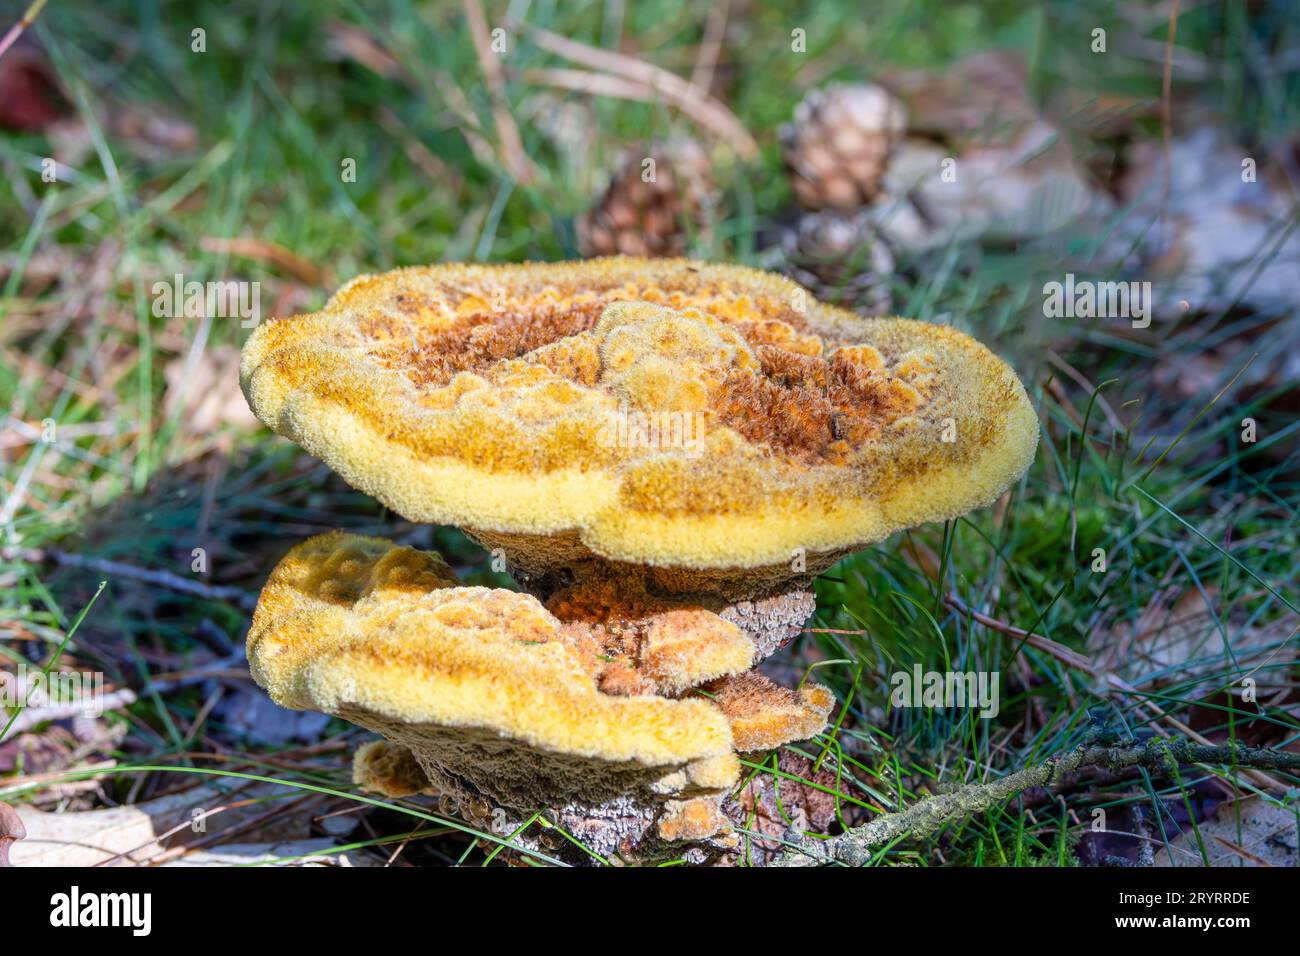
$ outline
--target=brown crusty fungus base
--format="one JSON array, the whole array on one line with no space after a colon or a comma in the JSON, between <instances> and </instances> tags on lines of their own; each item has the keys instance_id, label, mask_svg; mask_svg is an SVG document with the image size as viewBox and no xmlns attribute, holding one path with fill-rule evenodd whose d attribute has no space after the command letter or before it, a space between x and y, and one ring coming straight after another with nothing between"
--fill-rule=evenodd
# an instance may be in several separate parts
<instances>
[{"instance_id":1,"label":"brown crusty fungus base","mask_svg":"<svg viewBox=\"0 0 1300 956\"><path fill-rule=\"evenodd\" d=\"M619 601L634 600L671 606L686 604L702 607L739 627L754 642L760 661L791 642L814 612L816 601L812 586L813 577L831 565L837 557L825 556L813 566L813 574L792 572L787 568L763 577L764 568L741 573L731 570L714 572L635 565L596 558L572 546L577 537L565 534L540 542L533 538L470 529L467 533L487 549L504 555L507 570L526 591L550 603L554 597L580 592L592 599L602 595L616 595Z\"/></svg>"}]
</instances>

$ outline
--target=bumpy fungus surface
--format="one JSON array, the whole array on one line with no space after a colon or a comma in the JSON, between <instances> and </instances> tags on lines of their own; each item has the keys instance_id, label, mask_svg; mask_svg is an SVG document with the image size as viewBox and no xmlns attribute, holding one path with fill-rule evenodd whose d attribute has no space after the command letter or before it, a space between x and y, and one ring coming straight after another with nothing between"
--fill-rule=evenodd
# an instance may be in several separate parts
<instances>
[{"instance_id":1,"label":"bumpy fungus surface","mask_svg":"<svg viewBox=\"0 0 1300 956\"><path fill-rule=\"evenodd\" d=\"M1015 373L982 345L952 328L899 319L867 319L818 303L785 278L743 268L674 260L611 258L578 263L414 268L358 278L344 286L321 312L263 323L243 349L241 379L251 406L262 421L327 462L347 480L412 520L457 525L491 546L502 546L522 571L539 575L591 558L661 569L769 569L772 578L788 577L792 553L802 552L811 575L845 553L917 523L947 519L989 503L1028 467L1038 438L1035 416Z\"/></svg>"},{"instance_id":2,"label":"bumpy fungus surface","mask_svg":"<svg viewBox=\"0 0 1300 956\"><path fill-rule=\"evenodd\" d=\"M811 737L825 728L834 700L832 693L824 686L813 684L794 690L782 687L755 671L723 678L707 686L706 690L714 702L727 716L731 725L735 747L742 752L770 750L786 743Z\"/></svg>"},{"instance_id":3,"label":"bumpy fungus surface","mask_svg":"<svg viewBox=\"0 0 1300 956\"><path fill-rule=\"evenodd\" d=\"M620 695L647 693L674 696L707 680L746 671L760 653L754 640L734 624L705 609L688 606L655 597L636 587L636 580L595 577L556 591L546 602L546 608L564 622L564 636L590 660L598 660L598 683L603 691Z\"/></svg>"}]
</instances>

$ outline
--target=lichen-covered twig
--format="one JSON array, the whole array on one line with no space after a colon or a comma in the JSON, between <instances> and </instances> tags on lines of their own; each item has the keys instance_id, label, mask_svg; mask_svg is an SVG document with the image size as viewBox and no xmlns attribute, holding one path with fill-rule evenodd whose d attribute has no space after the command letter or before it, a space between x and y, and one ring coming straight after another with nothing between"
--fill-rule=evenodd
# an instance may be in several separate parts
<instances>
[{"instance_id":1,"label":"lichen-covered twig","mask_svg":"<svg viewBox=\"0 0 1300 956\"><path fill-rule=\"evenodd\" d=\"M1300 754L1248 747L1234 742L1212 747L1180 739L1164 739L1116 744L1099 743L1095 737L1064 754L990 782L965 786L954 792L928 797L901 811L882 815L868 823L821 842L805 835L794 840L792 848L770 864L781 866L812 866L838 863L858 867L869 860L874 850L904 836L929 837L948 822L987 811L1007 799L1035 786L1052 786L1068 774L1085 767L1102 767L1113 770L1142 766L1152 770L1171 770L1182 764L1208 764L1269 769L1300 770Z\"/></svg>"}]
</instances>

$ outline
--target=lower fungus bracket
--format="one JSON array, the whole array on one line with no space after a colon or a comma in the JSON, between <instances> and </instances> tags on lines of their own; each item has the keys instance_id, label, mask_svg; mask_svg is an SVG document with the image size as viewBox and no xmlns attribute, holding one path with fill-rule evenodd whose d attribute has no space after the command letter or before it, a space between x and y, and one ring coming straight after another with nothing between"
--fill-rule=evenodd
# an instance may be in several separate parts
<instances>
[{"instance_id":1,"label":"lower fungus bracket","mask_svg":"<svg viewBox=\"0 0 1300 956\"><path fill-rule=\"evenodd\" d=\"M739 752L766 750L822 731L834 701L828 689L812 684L792 692L751 670L760 648L739 626L704 608L617 589L590 579L553 593L547 603L517 591L461 586L438 556L377 539L335 532L300 543L276 568L261 595L247 643L254 678L283 706L325 711L377 732L385 739L362 745L353 762L357 785L396 798L430 793L454 801L463 816L499 835L519 827L524 815L540 807L594 855L643 861L687 854L700 861L726 853L732 845L722 800L740 778ZM520 835L518 845L531 848L541 837Z\"/></svg>"}]
</instances>

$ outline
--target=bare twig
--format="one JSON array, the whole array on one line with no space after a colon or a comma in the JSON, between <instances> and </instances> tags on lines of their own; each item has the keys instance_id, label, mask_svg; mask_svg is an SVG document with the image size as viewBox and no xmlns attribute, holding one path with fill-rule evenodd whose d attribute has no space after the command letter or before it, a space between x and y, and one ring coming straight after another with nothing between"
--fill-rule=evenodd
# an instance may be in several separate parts
<instances>
[{"instance_id":1,"label":"bare twig","mask_svg":"<svg viewBox=\"0 0 1300 956\"><path fill-rule=\"evenodd\" d=\"M44 722L65 720L86 715L93 706L93 710L101 713L128 706L136 701L136 695L132 690L124 688L107 694L97 700L90 699L62 704L49 704L26 707L9 722L7 731L0 730L0 742L7 740Z\"/></svg>"},{"instance_id":2,"label":"bare twig","mask_svg":"<svg viewBox=\"0 0 1300 956\"><path fill-rule=\"evenodd\" d=\"M1095 676L1099 673L1095 664L1087 657L1057 642L1045 637L998 620L969 608L956 594L949 593L944 596L944 603L961 614L966 615L985 626L1017 638L1059 660L1069 666Z\"/></svg>"},{"instance_id":3,"label":"bare twig","mask_svg":"<svg viewBox=\"0 0 1300 956\"><path fill-rule=\"evenodd\" d=\"M247 680L249 675L247 670L245 649L241 646L229 655L198 669L172 675L160 675L150 680L151 689L160 693L170 691L216 679L230 679Z\"/></svg>"},{"instance_id":4,"label":"bare twig","mask_svg":"<svg viewBox=\"0 0 1300 956\"><path fill-rule=\"evenodd\" d=\"M40 563L45 560L51 560L62 566L87 569L113 577L118 577L153 585L211 600L222 601L251 612L256 607L257 597L253 593L233 586L210 585L188 579L168 571L147 569L108 560L74 555L51 548L41 549L5 549L5 557L16 554L30 563Z\"/></svg>"}]
</instances>

